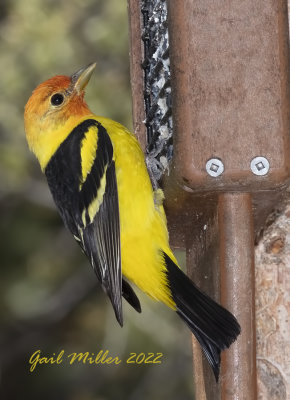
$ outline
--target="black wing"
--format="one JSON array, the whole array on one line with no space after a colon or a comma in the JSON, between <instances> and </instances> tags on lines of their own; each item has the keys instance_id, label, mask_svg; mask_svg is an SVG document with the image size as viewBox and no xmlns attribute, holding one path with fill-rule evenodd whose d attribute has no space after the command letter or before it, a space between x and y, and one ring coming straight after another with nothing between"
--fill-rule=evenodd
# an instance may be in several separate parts
<instances>
[{"instance_id":1,"label":"black wing","mask_svg":"<svg viewBox=\"0 0 290 400\"><path fill-rule=\"evenodd\" d=\"M122 290L121 257L120 250L120 229L119 218L118 195L114 161L111 161L107 167L105 173L106 181L105 188L105 192L99 209L94 217L92 222L82 229L82 240L85 252L88 256L95 271L104 289L108 295L113 305L117 320L121 325L123 324L122 309L122 300L121 302Z\"/></svg>"},{"instance_id":2,"label":"black wing","mask_svg":"<svg viewBox=\"0 0 290 400\"><path fill-rule=\"evenodd\" d=\"M122 295L137 311L141 310L139 301L133 290L124 280L122 288L122 282L120 244L120 227L118 193L112 144L109 135L103 126L95 120L89 119L84 121L74 129L57 150L45 169L47 180L55 202L66 225L79 243L90 260L98 278L112 303L118 322L122 325L123 321L122 310ZM82 171L81 149L85 144L87 134L94 134L97 139L95 155L89 172L84 177Z\"/></svg>"}]
</instances>

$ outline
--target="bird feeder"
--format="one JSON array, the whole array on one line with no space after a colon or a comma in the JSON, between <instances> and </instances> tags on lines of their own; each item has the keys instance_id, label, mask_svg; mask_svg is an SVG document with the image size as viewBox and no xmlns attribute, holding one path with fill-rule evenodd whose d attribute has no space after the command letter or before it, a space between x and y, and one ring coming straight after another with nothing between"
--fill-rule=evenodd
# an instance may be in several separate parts
<instances>
[{"instance_id":1,"label":"bird feeder","mask_svg":"<svg viewBox=\"0 0 290 400\"><path fill-rule=\"evenodd\" d=\"M227 400L240 399L257 400L257 387L255 341L255 295L254 240L270 213L283 198L290 178L289 93L289 53L287 0L255 0L212 1L208 0L128 0L131 38L131 73L134 127L146 153L147 163L154 185L161 184L165 192L167 215L172 245L186 249L188 273L195 282L236 316L243 330L236 343L222 355L221 383L217 386L205 363L198 347L193 339L194 376L197 399L218 399Z\"/></svg>"}]
</instances>

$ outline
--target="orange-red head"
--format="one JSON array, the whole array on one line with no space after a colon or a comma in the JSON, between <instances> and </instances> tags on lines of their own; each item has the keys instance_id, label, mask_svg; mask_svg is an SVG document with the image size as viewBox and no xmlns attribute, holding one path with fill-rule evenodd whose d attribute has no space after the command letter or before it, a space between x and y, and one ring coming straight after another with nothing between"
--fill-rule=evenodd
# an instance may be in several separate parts
<instances>
[{"instance_id":1,"label":"orange-red head","mask_svg":"<svg viewBox=\"0 0 290 400\"><path fill-rule=\"evenodd\" d=\"M30 148L35 154L44 170L47 163L58 147L76 125L84 118L92 114L84 100L84 90L97 64L93 63L79 70L71 76L55 76L42 83L34 90L25 107L24 120L27 140Z\"/></svg>"}]
</instances>

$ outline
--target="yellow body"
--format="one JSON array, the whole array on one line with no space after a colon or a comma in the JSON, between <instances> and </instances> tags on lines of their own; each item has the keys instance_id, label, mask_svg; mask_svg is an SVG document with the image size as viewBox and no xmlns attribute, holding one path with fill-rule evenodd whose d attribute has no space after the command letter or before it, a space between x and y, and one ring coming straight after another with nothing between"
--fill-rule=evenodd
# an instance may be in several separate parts
<instances>
[{"instance_id":1,"label":"yellow body","mask_svg":"<svg viewBox=\"0 0 290 400\"><path fill-rule=\"evenodd\" d=\"M106 129L113 143L118 189L121 230L121 243L122 273L142 290L155 299L162 301L169 306L175 308L165 281L164 264L161 250L167 253L173 261L177 263L168 243L168 235L165 215L162 204L154 201L154 195L141 148L134 135L119 124L106 118L95 117Z\"/></svg>"}]
</instances>

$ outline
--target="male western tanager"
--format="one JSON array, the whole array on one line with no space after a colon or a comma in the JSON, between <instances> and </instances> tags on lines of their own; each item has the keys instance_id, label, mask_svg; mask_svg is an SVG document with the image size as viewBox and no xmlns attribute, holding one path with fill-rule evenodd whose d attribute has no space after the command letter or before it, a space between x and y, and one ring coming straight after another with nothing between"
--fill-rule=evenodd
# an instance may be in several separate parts
<instances>
[{"instance_id":1,"label":"male western tanager","mask_svg":"<svg viewBox=\"0 0 290 400\"><path fill-rule=\"evenodd\" d=\"M230 346L240 332L240 327L234 316L199 290L178 266L176 259L169 246L166 219L162 204L162 190L153 191L141 149L134 135L121 125L109 119L97 116L91 112L84 100L84 90L96 65L91 64L70 76L56 76L42 83L34 90L25 107L25 127L27 139L30 148L35 154L46 177L54 200L65 225L73 235L88 258L104 290L111 300L118 322L123 325L122 304L122 295L137 311L141 311L139 300L131 287L124 277L135 284L153 299L161 301L176 312L187 324L201 345L217 379L219 373L220 351Z\"/></svg>"}]
</instances>

